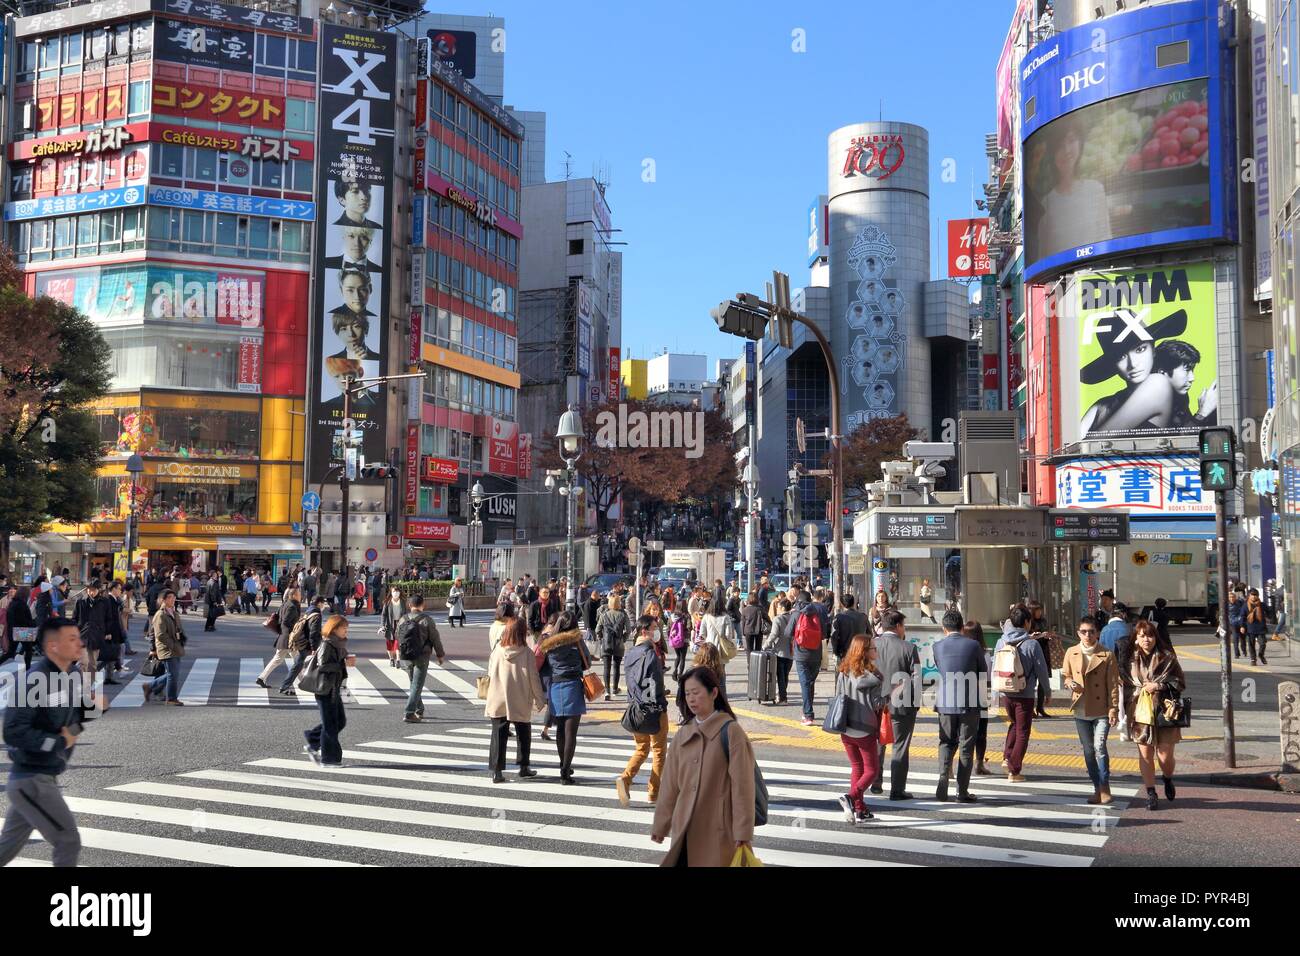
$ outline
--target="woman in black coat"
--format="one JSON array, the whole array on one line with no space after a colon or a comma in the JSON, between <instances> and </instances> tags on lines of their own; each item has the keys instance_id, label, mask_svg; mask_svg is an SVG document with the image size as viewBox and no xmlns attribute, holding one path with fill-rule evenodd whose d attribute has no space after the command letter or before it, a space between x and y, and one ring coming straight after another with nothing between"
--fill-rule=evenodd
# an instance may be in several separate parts
<instances>
[{"instance_id":1,"label":"woman in black coat","mask_svg":"<svg viewBox=\"0 0 1300 956\"><path fill-rule=\"evenodd\" d=\"M19 588L6 610L6 633L10 639L9 648L0 659L1 664L15 657L21 646L25 667L30 666L36 643L35 641L19 643L13 640L14 627L35 627L35 622L28 604L30 588ZM45 596L48 604L48 595Z\"/></svg>"},{"instance_id":2,"label":"woman in black coat","mask_svg":"<svg viewBox=\"0 0 1300 956\"><path fill-rule=\"evenodd\" d=\"M289 635L302 614L300 591L296 588L291 588L279 612L279 627L274 646L274 655L257 679L256 684L260 687L269 688L267 679L283 661L287 670L291 670L293 654L289 646Z\"/></svg>"}]
</instances>

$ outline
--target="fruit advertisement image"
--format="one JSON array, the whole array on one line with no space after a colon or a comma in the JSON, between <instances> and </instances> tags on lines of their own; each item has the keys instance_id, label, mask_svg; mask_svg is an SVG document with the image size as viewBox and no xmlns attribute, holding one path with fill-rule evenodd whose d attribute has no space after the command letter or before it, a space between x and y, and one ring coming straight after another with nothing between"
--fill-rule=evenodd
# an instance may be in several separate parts
<instances>
[{"instance_id":1,"label":"fruit advertisement image","mask_svg":"<svg viewBox=\"0 0 1300 956\"><path fill-rule=\"evenodd\" d=\"M1211 222L1210 148L1213 122L1208 110L1208 81L1199 79L1134 92L1073 111L1038 130L1026 140L1024 183L1026 260L1032 263L1057 253L1116 238L1207 225Z\"/></svg>"}]
</instances>

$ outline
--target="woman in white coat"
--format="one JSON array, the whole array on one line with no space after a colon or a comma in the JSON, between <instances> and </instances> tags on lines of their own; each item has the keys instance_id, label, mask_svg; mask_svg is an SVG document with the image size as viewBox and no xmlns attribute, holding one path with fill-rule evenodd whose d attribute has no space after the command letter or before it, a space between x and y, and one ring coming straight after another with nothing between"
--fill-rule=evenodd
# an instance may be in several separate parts
<instances>
[{"instance_id":1,"label":"woman in white coat","mask_svg":"<svg viewBox=\"0 0 1300 956\"><path fill-rule=\"evenodd\" d=\"M454 628L456 620L459 620L461 627L465 627L464 591L463 587L464 583L462 578L456 578L448 593L447 605L449 626Z\"/></svg>"}]
</instances>

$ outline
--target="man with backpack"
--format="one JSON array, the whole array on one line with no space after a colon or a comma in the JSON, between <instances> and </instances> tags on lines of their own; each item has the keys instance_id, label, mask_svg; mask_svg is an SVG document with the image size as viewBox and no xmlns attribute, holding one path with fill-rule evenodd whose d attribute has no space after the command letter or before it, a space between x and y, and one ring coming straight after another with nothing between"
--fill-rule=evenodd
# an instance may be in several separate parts
<instances>
[{"instance_id":1,"label":"man with backpack","mask_svg":"<svg viewBox=\"0 0 1300 956\"><path fill-rule=\"evenodd\" d=\"M816 678L820 668L822 656L822 642L829 634L829 625L824 606L811 602L808 592L801 590L787 626L791 628L791 641L795 664L801 691L803 717L801 723L805 726L814 726L813 702Z\"/></svg>"},{"instance_id":2,"label":"man with backpack","mask_svg":"<svg viewBox=\"0 0 1300 956\"><path fill-rule=\"evenodd\" d=\"M288 639L288 650L295 655L294 661L284 681L279 688L279 694L286 696L295 696L294 683L307 661L319 648L322 638L323 614L328 603L321 595L310 599L308 610L296 619L289 632ZM299 589L290 588L290 594L300 593Z\"/></svg>"},{"instance_id":3,"label":"man with backpack","mask_svg":"<svg viewBox=\"0 0 1300 956\"><path fill-rule=\"evenodd\" d=\"M1002 695L1009 725L1004 746L1003 768L1007 771L1009 782L1025 782L1021 772L1031 733L1038 681L1048 682L1051 676L1048 665L1038 641L1032 639L1026 629L1032 613L1021 604L1011 610L1008 627L995 646L991 691Z\"/></svg>"},{"instance_id":4,"label":"man with backpack","mask_svg":"<svg viewBox=\"0 0 1300 956\"><path fill-rule=\"evenodd\" d=\"M881 614L882 633L876 638L877 668L889 690L889 711L893 735L890 775L891 786L889 800L912 800L912 795L905 790L909 770L910 746L922 694L920 658L916 646L906 639L905 618L902 612L892 608ZM878 743L878 767L883 768L887 744ZM879 774L870 792L883 793Z\"/></svg>"},{"instance_id":5,"label":"man with backpack","mask_svg":"<svg viewBox=\"0 0 1300 956\"><path fill-rule=\"evenodd\" d=\"M437 627L433 620L424 610L424 597L416 592L409 600L409 610L398 621L395 632L400 659L410 667L410 690L404 718L405 722L416 723L421 722L424 710L422 692L432 656L436 656L438 664L442 665L446 658Z\"/></svg>"},{"instance_id":6,"label":"man with backpack","mask_svg":"<svg viewBox=\"0 0 1300 956\"><path fill-rule=\"evenodd\" d=\"M622 721L623 727L633 734L636 747L623 772L616 780L616 790L620 803L625 807L629 805L631 784L647 756L651 756L652 763L647 796L651 804L656 803L666 754L669 723L664 681L664 666L654 648L658 624L654 617L646 615L639 618L635 645L625 656L625 675L629 704Z\"/></svg>"}]
</instances>

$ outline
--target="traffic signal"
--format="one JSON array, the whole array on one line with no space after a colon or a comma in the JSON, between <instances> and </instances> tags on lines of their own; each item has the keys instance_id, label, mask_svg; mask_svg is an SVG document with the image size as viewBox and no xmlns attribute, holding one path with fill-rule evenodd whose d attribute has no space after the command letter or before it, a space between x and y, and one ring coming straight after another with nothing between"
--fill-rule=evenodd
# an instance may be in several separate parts
<instances>
[{"instance_id":1,"label":"traffic signal","mask_svg":"<svg viewBox=\"0 0 1300 956\"><path fill-rule=\"evenodd\" d=\"M1199 435L1199 446L1202 490L1217 492L1227 492L1235 487L1236 480L1235 467L1236 463L1235 432L1229 427L1202 429Z\"/></svg>"},{"instance_id":2,"label":"traffic signal","mask_svg":"<svg viewBox=\"0 0 1300 956\"><path fill-rule=\"evenodd\" d=\"M733 300L724 301L709 312L722 332L757 341L763 339L766 333L768 318L755 296L742 293L739 301Z\"/></svg>"},{"instance_id":3,"label":"traffic signal","mask_svg":"<svg viewBox=\"0 0 1300 956\"><path fill-rule=\"evenodd\" d=\"M368 463L362 466L360 470L360 479L385 479L395 478L397 474L397 469L393 466L389 464L380 462L381 463Z\"/></svg>"},{"instance_id":4,"label":"traffic signal","mask_svg":"<svg viewBox=\"0 0 1300 956\"><path fill-rule=\"evenodd\" d=\"M314 530L310 525L303 528L303 543L305 547L309 548L313 546L315 542L315 535Z\"/></svg>"},{"instance_id":5,"label":"traffic signal","mask_svg":"<svg viewBox=\"0 0 1300 956\"><path fill-rule=\"evenodd\" d=\"M784 502L785 522L786 526L792 528L796 526L798 519L798 491L797 486L792 485L787 487L785 491Z\"/></svg>"}]
</instances>

